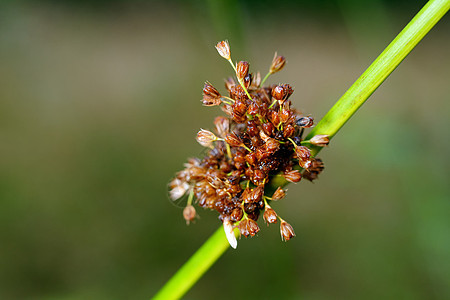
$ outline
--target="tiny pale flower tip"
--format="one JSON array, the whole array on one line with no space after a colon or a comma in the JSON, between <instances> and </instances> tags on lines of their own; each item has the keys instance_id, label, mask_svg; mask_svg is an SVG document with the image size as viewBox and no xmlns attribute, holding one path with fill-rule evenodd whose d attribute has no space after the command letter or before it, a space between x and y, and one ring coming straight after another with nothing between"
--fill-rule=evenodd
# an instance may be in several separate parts
<instances>
[{"instance_id":1,"label":"tiny pale flower tip","mask_svg":"<svg viewBox=\"0 0 450 300\"><path fill-rule=\"evenodd\" d=\"M189 184L185 182L181 182L180 180L179 184L175 185L170 191L169 193L169 197L174 201L182 197L186 192L189 188Z\"/></svg>"},{"instance_id":2,"label":"tiny pale flower tip","mask_svg":"<svg viewBox=\"0 0 450 300\"><path fill-rule=\"evenodd\" d=\"M215 47L217 50L219 54L219 55L228 60L232 59L231 58L230 53L230 49L229 44L227 40L226 40L218 43Z\"/></svg>"},{"instance_id":3,"label":"tiny pale flower tip","mask_svg":"<svg viewBox=\"0 0 450 300\"><path fill-rule=\"evenodd\" d=\"M224 219L223 224L224 229L226 237L230 245L233 249L236 249L237 247L237 243L236 236L235 236L233 228L230 221L228 217Z\"/></svg>"},{"instance_id":4,"label":"tiny pale flower tip","mask_svg":"<svg viewBox=\"0 0 450 300\"><path fill-rule=\"evenodd\" d=\"M218 139L217 138L212 132L202 129L197 133L197 135L196 139L198 143L205 147L207 147L211 146L212 142Z\"/></svg>"}]
</instances>

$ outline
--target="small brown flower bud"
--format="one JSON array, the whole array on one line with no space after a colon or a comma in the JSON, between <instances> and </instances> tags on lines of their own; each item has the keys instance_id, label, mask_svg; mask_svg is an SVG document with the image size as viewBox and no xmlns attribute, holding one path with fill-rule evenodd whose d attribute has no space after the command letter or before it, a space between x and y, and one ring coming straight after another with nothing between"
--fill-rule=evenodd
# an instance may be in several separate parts
<instances>
[{"instance_id":1,"label":"small brown flower bud","mask_svg":"<svg viewBox=\"0 0 450 300\"><path fill-rule=\"evenodd\" d=\"M280 121L280 119L279 115L276 111L272 110L270 113L269 118L271 122L275 127L279 125Z\"/></svg>"},{"instance_id":2,"label":"small brown flower bud","mask_svg":"<svg viewBox=\"0 0 450 300\"><path fill-rule=\"evenodd\" d=\"M217 116L214 121L214 126L215 124L219 136L224 137L229 131L229 129L230 123L228 118L221 116Z\"/></svg>"},{"instance_id":3,"label":"small brown flower bud","mask_svg":"<svg viewBox=\"0 0 450 300\"><path fill-rule=\"evenodd\" d=\"M280 120L282 123L286 123L289 119L291 115L291 111L286 109L285 109L281 110L281 111L279 115L280 115Z\"/></svg>"},{"instance_id":4,"label":"small brown flower bud","mask_svg":"<svg viewBox=\"0 0 450 300\"><path fill-rule=\"evenodd\" d=\"M311 117L300 117L296 122L297 126L305 128L309 128L309 127L313 126L314 122L314 119Z\"/></svg>"},{"instance_id":5,"label":"small brown flower bud","mask_svg":"<svg viewBox=\"0 0 450 300\"><path fill-rule=\"evenodd\" d=\"M268 137L269 135L269 137L274 135L274 131L275 129L272 123L264 123L262 126L264 132Z\"/></svg>"},{"instance_id":6,"label":"small brown flower bud","mask_svg":"<svg viewBox=\"0 0 450 300\"><path fill-rule=\"evenodd\" d=\"M217 90L217 89L212 86L209 82L205 82L203 90L203 95L206 96L214 98L220 98L221 96L221 95Z\"/></svg>"},{"instance_id":7,"label":"small brown flower bud","mask_svg":"<svg viewBox=\"0 0 450 300\"><path fill-rule=\"evenodd\" d=\"M235 208L232 212L230 218L232 222L237 222L242 219L243 213L242 209L240 208Z\"/></svg>"},{"instance_id":8,"label":"small brown flower bud","mask_svg":"<svg viewBox=\"0 0 450 300\"><path fill-rule=\"evenodd\" d=\"M242 145L243 144L242 141L236 133L233 132L226 135L225 140L230 146L237 147Z\"/></svg>"},{"instance_id":9,"label":"small brown flower bud","mask_svg":"<svg viewBox=\"0 0 450 300\"><path fill-rule=\"evenodd\" d=\"M272 138L268 138L264 145L266 151L272 154L276 152L279 148L280 144L279 143L276 139Z\"/></svg>"},{"instance_id":10,"label":"small brown flower bud","mask_svg":"<svg viewBox=\"0 0 450 300\"><path fill-rule=\"evenodd\" d=\"M272 97L278 101L283 100L283 99L285 95L285 91L283 87L279 85L280 86L276 86L272 91Z\"/></svg>"},{"instance_id":11,"label":"small brown flower bud","mask_svg":"<svg viewBox=\"0 0 450 300\"><path fill-rule=\"evenodd\" d=\"M253 202L257 202L262 199L262 197L264 193L264 188L262 187L255 187L251 192L251 201Z\"/></svg>"},{"instance_id":12,"label":"small brown flower bud","mask_svg":"<svg viewBox=\"0 0 450 300\"><path fill-rule=\"evenodd\" d=\"M256 164L257 160L255 152L250 152L252 153L248 153L245 157L246 161L251 165L252 165L252 166Z\"/></svg>"},{"instance_id":13,"label":"small brown flower bud","mask_svg":"<svg viewBox=\"0 0 450 300\"><path fill-rule=\"evenodd\" d=\"M285 57L281 56L278 56L276 52L272 62L269 73L270 72L272 74L277 72L281 70L284 66L286 62L286 61Z\"/></svg>"},{"instance_id":14,"label":"small brown flower bud","mask_svg":"<svg viewBox=\"0 0 450 300\"><path fill-rule=\"evenodd\" d=\"M250 203L252 201L251 192L250 188L246 188L242 194L241 196L243 201L245 202L243 203Z\"/></svg>"},{"instance_id":15,"label":"small brown flower bud","mask_svg":"<svg viewBox=\"0 0 450 300\"><path fill-rule=\"evenodd\" d=\"M236 74L238 79L242 82L247 75L248 75L249 69L249 63L245 61L241 61L237 64L236 69Z\"/></svg>"},{"instance_id":16,"label":"small brown flower bud","mask_svg":"<svg viewBox=\"0 0 450 300\"><path fill-rule=\"evenodd\" d=\"M241 220L241 221L238 226L240 233L246 237L250 236L254 236L260 229L256 222L254 220L246 218L247 219Z\"/></svg>"},{"instance_id":17,"label":"small brown flower bud","mask_svg":"<svg viewBox=\"0 0 450 300\"><path fill-rule=\"evenodd\" d=\"M269 224L277 223L277 215L275 211L268 205L266 205L265 210L263 216L264 220Z\"/></svg>"},{"instance_id":18,"label":"small brown flower bud","mask_svg":"<svg viewBox=\"0 0 450 300\"><path fill-rule=\"evenodd\" d=\"M194 220L196 216L196 212L195 208L191 205L187 205L184 209L183 212L183 216L186 221L187 224L189 225L190 222Z\"/></svg>"},{"instance_id":19,"label":"small brown flower bud","mask_svg":"<svg viewBox=\"0 0 450 300\"><path fill-rule=\"evenodd\" d=\"M328 145L330 140L329 137L329 135L315 135L314 137L310 139L311 144L315 145L316 146L323 147Z\"/></svg>"},{"instance_id":20,"label":"small brown flower bud","mask_svg":"<svg viewBox=\"0 0 450 300\"><path fill-rule=\"evenodd\" d=\"M272 197L272 200L277 201L275 200L280 200L285 197L286 193L281 187L278 187L276 191L274 193Z\"/></svg>"},{"instance_id":21,"label":"small brown flower bud","mask_svg":"<svg viewBox=\"0 0 450 300\"><path fill-rule=\"evenodd\" d=\"M292 226L288 223L282 219L281 220L280 227L280 231L282 240L287 241L291 239L291 238L295 236L295 233Z\"/></svg>"},{"instance_id":22,"label":"small brown flower bud","mask_svg":"<svg viewBox=\"0 0 450 300\"><path fill-rule=\"evenodd\" d=\"M297 170L292 170L287 172L286 173L285 171L284 176L287 181L295 183L300 181L301 179L301 173Z\"/></svg>"},{"instance_id":23,"label":"small brown flower bud","mask_svg":"<svg viewBox=\"0 0 450 300\"><path fill-rule=\"evenodd\" d=\"M286 126L283 131L283 137L286 138L290 137L294 134L295 130L295 128L291 125L290 124Z\"/></svg>"},{"instance_id":24,"label":"small brown flower bud","mask_svg":"<svg viewBox=\"0 0 450 300\"><path fill-rule=\"evenodd\" d=\"M302 161L306 161L310 159L311 155L309 148L308 148L305 146L297 146L295 149L296 154L299 160Z\"/></svg>"},{"instance_id":25,"label":"small brown flower bud","mask_svg":"<svg viewBox=\"0 0 450 300\"><path fill-rule=\"evenodd\" d=\"M196 141L205 147L209 147L211 146L213 141L217 140L217 137L211 132L207 130L201 129L197 134Z\"/></svg>"},{"instance_id":26,"label":"small brown flower bud","mask_svg":"<svg viewBox=\"0 0 450 300\"><path fill-rule=\"evenodd\" d=\"M225 40L218 43L215 47L220 55L221 56L226 59L229 60L231 59L230 54L230 49L228 41Z\"/></svg>"}]
</instances>

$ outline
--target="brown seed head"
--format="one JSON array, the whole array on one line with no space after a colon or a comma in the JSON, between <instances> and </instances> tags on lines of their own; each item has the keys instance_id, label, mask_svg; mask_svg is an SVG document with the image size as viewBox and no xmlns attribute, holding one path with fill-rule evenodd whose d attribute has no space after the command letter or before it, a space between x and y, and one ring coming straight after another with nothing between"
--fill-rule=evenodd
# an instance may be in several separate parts
<instances>
[{"instance_id":1,"label":"brown seed head","mask_svg":"<svg viewBox=\"0 0 450 300\"><path fill-rule=\"evenodd\" d=\"M246 76L248 75L249 69L249 63L245 61L241 61L237 64L236 69L236 75L239 80L239 81L243 81Z\"/></svg>"},{"instance_id":2,"label":"brown seed head","mask_svg":"<svg viewBox=\"0 0 450 300\"><path fill-rule=\"evenodd\" d=\"M292 226L288 223L282 219L281 220L280 227L280 231L282 240L287 241L291 239L291 238L295 236L295 233Z\"/></svg>"},{"instance_id":3,"label":"brown seed head","mask_svg":"<svg viewBox=\"0 0 450 300\"><path fill-rule=\"evenodd\" d=\"M217 137L211 132L207 130L201 129L197 134L197 135L196 139L198 143L205 147L210 147L215 140L217 140Z\"/></svg>"},{"instance_id":4,"label":"brown seed head","mask_svg":"<svg viewBox=\"0 0 450 300\"><path fill-rule=\"evenodd\" d=\"M276 52L269 71L272 74L277 72L281 70L285 66L286 60L284 56L278 56Z\"/></svg>"},{"instance_id":5,"label":"brown seed head","mask_svg":"<svg viewBox=\"0 0 450 300\"><path fill-rule=\"evenodd\" d=\"M191 205L189 205L185 207L183 211L183 216L186 221L187 224L189 225L190 222L194 220L196 216L196 212L195 208Z\"/></svg>"},{"instance_id":6,"label":"brown seed head","mask_svg":"<svg viewBox=\"0 0 450 300\"><path fill-rule=\"evenodd\" d=\"M310 139L311 144L315 145L316 146L323 147L328 145L330 140L329 137L329 135L315 135L314 137Z\"/></svg>"},{"instance_id":7,"label":"brown seed head","mask_svg":"<svg viewBox=\"0 0 450 300\"><path fill-rule=\"evenodd\" d=\"M265 209L263 216L264 220L269 224L277 223L277 215L275 211L268 205L267 206L266 204Z\"/></svg>"},{"instance_id":8,"label":"brown seed head","mask_svg":"<svg viewBox=\"0 0 450 300\"><path fill-rule=\"evenodd\" d=\"M300 181L301 179L301 173L297 170L292 170L287 172L286 173L285 171L284 176L287 181L295 183Z\"/></svg>"},{"instance_id":9,"label":"brown seed head","mask_svg":"<svg viewBox=\"0 0 450 300\"><path fill-rule=\"evenodd\" d=\"M272 200L277 201L275 200L280 200L285 197L286 193L281 187L278 187L276 191L274 193L272 197Z\"/></svg>"},{"instance_id":10,"label":"brown seed head","mask_svg":"<svg viewBox=\"0 0 450 300\"><path fill-rule=\"evenodd\" d=\"M231 59L230 53L230 49L228 41L225 40L220 42L215 46L217 50L220 55L221 56L226 59L229 60Z\"/></svg>"}]
</instances>

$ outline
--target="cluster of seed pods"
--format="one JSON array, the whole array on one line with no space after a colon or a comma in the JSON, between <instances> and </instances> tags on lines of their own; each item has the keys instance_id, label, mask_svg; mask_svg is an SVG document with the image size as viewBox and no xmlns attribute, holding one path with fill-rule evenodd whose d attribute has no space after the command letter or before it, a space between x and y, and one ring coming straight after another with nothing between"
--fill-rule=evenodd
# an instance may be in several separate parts
<instances>
[{"instance_id":1,"label":"cluster of seed pods","mask_svg":"<svg viewBox=\"0 0 450 300\"><path fill-rule=\"evenodd\" d=\"M313 181L324 168L321 159L312 157L308 146L313 145L322 147L328 145L329 137L325 135L317 135L307 141L302 138L305 129L313 126L314 122L312 117L303 115L292 107L290 98L294 89L288 84L283 84L263 86L266 79L283 68L286 62L285 58L276 54L265 78L261 80L260 72L255 75L249 72L249 63L243 60L235 64L231 61L230 48L227 40L217 43L216 48L221 56L230 62L236 74L236 81L229 77L225 82L227 96L223 95L207 81L203 87L203 106L220 106L225 115L216 117L214 121L215 132L203 129L198 132L196 140L203 146L209 149L203 159L195 158L189 159L185 166L169 184L171 200L176 200L188 194L188 202L182 214L188 224L196 218L194 204L217 211L222 222L230 245L236 249L237 242L233 230L238 227L240 234L246 237L255 235L260 230L257 221L262 212L265 223L270 224L280 222L280 231L282 239L286 241L295 236L292 226L279 216L269 204L270 201L276 201L285 197L286 192L281 186L267 196L274 176L282 176L289 182L297 183L303 178Z\"/></svg>"}]
</instances>

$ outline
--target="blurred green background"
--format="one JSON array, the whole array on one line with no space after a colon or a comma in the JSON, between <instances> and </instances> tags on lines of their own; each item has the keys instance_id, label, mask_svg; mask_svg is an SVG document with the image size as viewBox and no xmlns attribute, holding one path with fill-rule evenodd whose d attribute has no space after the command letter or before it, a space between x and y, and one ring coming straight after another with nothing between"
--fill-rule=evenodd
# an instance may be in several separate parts
<instances>
[{"instance_id":1,"label":"blurred green background","mask_svg":"<svg viewBox=\"0 0 450 300\"><path fill-rule=\"evenodd\" d=\"M0 299L149 299L220 224L214 212L199 210L200 220L186 227L181 210L167 199L167 183L189 157L202 155L202 148L193 140L199 128L213 128L212 120L221 110L200 106L201 90L206 79L223 91L222 79L232 74L229 64L217 55L214 45L218 40L229 39L234 60L249 60L252 70L266 73L275 51L288 57L286 69L268 80L273 83L289 83L294 86L293 105L319 120L423 5L425 1L360 1L344 0L302 1L115 1L2 1L0 9ZM264 226L256 238L240 239L237 251L228 251L184 298L190 299L450 299L449 181L450 159L450 60L449 19L447 15L429 34L320 154L327 168L315 185L305 181L289 187L288 197L273 205L279 214L294 226L297 237L287 243L281 242L278 225Z\"/></svg>"}]
</instances>

